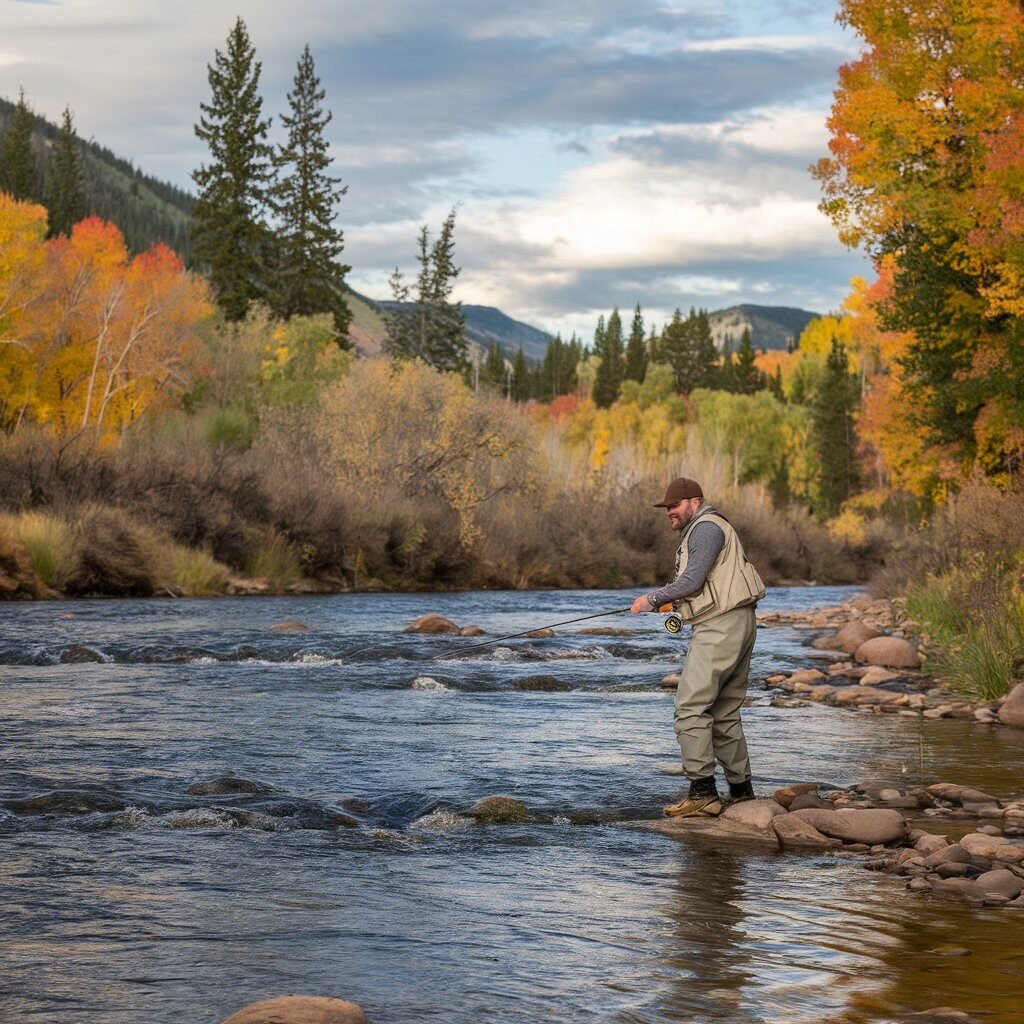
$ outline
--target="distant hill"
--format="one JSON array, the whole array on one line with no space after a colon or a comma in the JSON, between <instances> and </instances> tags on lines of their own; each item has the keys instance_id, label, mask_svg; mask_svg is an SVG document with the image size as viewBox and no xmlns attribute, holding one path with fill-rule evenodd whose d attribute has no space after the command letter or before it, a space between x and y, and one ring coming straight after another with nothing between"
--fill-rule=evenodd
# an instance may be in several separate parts
<instances>
[{"instance_id":1,"label":"distant hill","mask_svg":"<svg viewBox=\"0 0 1024 1024\"><path fill-rule=\"evenodd\" d=\"M130 250L134 252L144 251L155 242L164 242L187 260L189 255L190 223L195 199L185 191L142 172L129 161L117 156L108 149L90 141L79 140L88 207L91 212L118 225ZM45 192L46 170L59 127L37 115L33 143L37 166L36 200L40 202ZM5 132L15 109L14 103L0 97L0 134Z\"/></svg>"},{"instance_id":2,"label":"distant hill","mask_svg":"<svg viewBox=\"0 0 1024 1024\"><path fill-rule=\"evenodd\" d=\"M821 314L797 308L742 304L709 313L712 334L717 348L722 349L728 340L735 351L744 329L749 327L754 347L760 349L786 350L790 341L796 341L809 321Z\"/></svg>"},{"instance_id":3,"label":"distant hill","mask_svg":"<svg viewBox=\"0 0 1024 1024\"><path fill-rule=\"evenodd\" d=\"M470 343L485 351L492 343L497 342L507 357L511 358L521 345L527 358L537 361L543 359L548 345L553 336L528 324L513 319L495 307L464 304L462 310L466 323L466 333ZM350 290L349 294L350 304L355 312L355 305L351 299L368 309L361 312L363 320L368 324L372 322L367 312L375 315L380 324L381 336L374 341L354 339L357 346L365 350L379 350L381 338L386 331L380 313L389 309L405 305L388 300L377 302ZM374 344L374 349L365 347Z\"/></svg>"}]
</instances>

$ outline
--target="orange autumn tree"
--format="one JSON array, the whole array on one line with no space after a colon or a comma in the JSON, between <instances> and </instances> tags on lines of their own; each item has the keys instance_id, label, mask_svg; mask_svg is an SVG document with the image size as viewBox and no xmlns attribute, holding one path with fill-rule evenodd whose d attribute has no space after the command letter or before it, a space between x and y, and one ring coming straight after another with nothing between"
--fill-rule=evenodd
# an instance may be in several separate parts
<instances>
[{"instance_id":1,"label":"orange autumn tree","mask_svg":"<svg viewBox=\"0 0 1024 1024\"><path fill-rule=\"evenodd\" d=\"M1024 399L1018 383L1024 373L1024 348L1019 320L1024 310L1024 176L1021 167L1024 120L1024 9L1012 0L906 0L895 5L884 0L842 0L838 18L859 35L865 48L859 58L841 68L829 125L831 155L813 168L824 189L823 207L848 245L863 245L874 258L891 257L894 271L885 292L882 327L908 337L901 355L904 394L913 404L913 419L939 454L944 474L959 477L979 462L991 473L1007 472L1024 459Z\"/></svg>"},{"instance_id":2,"label":"orange autumn tree","mask_svg":"<svg viewBox=\"0 0 1024 1024\"><path fill-rule=\"evenodd\" d=\"M92 216L75 226L70 237L44 242L23 227L20 235L23 246L21 293L28 298L5 321L0 357L8 371L0 404L8 431L28 420L46 426L67 439L89 432L101 439L114 438L138 420L146 410L174 401L189 385L199 347L197 323L211 311L205 282L186 271L180 259L166 246L158 245L132 258L117 227ZM25 221L21 203L0 205L0 220Z\"/></svg>"}]
</instances>

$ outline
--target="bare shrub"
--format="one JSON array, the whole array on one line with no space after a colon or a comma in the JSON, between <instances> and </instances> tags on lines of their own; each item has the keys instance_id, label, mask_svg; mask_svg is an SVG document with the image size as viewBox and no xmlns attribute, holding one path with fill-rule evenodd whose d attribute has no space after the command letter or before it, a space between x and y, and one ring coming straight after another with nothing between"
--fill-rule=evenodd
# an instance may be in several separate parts
<instances>
[{"instance_id":1,"label":"bare shrub","mask_svg":"<svg viewBox=\"0 0 1024 1024\"><path fill-rule=\"evenodd\" d=\"M67 593L74 595L149 596L160 586L164 577L166 553L153 532L142 528L121 510L112 507L88 506L82 509L75 525L75 537L79 555L77 567L66 583Z\"/></svg>"}]
</instances>

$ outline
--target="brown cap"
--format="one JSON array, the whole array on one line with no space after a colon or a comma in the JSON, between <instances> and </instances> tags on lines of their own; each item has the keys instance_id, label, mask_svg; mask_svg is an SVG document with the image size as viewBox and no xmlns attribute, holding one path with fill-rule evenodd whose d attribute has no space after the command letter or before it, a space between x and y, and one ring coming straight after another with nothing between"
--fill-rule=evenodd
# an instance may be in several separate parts
<instances>
[{"instance_id":1,"label":"brown cap","mask_svg":"<svg viewBox=\"0 0 1024 1024\"><path fill-rule=\"evenodd\" d=\"M669 484L662 502L654 506L666 508L673 506L682 500L696 498L703 499L704 495L701 486L695 480L683 477L675 479Z\"/></svg>"}]
</instances>

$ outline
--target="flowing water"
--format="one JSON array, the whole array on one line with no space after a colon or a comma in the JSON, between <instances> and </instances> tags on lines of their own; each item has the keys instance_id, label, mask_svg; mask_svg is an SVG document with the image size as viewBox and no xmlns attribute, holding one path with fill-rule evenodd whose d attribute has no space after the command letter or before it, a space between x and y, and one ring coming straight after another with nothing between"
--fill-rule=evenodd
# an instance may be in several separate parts
<instances>
[{"instance_id":1,"label":"flowing water","mask_svg":"<svg viewBox=\"0 0 1024 1024\"><path fill-rule=\"evenodd\" d=\"M659 677L678 666L686 641L660 630L660 617L627 615L559 629L556 638L523 640L426 661L477 641L401 634L412 617L431 609L498 635L630 603L631 593L604 591L37 603L0 607L0 1020L72 1024L212 1024L251 1000L291 992L356 999L374 1022L754 1022L898 1021L906 1011L950 1004L1005 1024L1022 1020L1024 914L911 895L899 879L867 872L857 859L699 850L625 823L654 816L680 790L669 694L658 689ZM1024 732L821 707L774 708L756 685L745 718L759 788L808 779L843 786L869 777L971 783L1004 795L1023 789ZM809 663L804 631L775 626L758 630L754 676ZM478 827L457 814L496 792L525 800L537 821ZM771 590L764 610L826 606L851 595L833 587ZM265 792L195 796L187 788L229 774L260 782ZM928 951L951 940L972 950L970 958L943 959ZM270 632L267 627L285 618L302 620L309 632ZM619 637L580 634L602 622L629 632Z\"/></svg>"}]
</instances>

